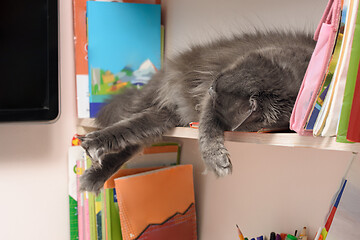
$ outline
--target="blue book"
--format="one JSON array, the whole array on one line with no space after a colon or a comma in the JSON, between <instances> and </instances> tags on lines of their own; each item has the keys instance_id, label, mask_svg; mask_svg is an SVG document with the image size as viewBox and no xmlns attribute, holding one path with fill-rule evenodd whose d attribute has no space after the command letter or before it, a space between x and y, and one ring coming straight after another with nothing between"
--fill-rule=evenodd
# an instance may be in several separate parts
<instances>
[{"instance_id":1,"label":"blue book","mask_svg":"<svg viewBox=\"0 0 360 240\"><path fill-rule=\"evenodd\" d=\"M126 88L140 88L150 80L152 76L157 70L161 68L161 5L111 2L87 1L87 7L88 31L88 58L89 68L90 118L95 117L98 111L106 102L109 97L114 94L121 94Z\"/></svg>"}]
</instances>

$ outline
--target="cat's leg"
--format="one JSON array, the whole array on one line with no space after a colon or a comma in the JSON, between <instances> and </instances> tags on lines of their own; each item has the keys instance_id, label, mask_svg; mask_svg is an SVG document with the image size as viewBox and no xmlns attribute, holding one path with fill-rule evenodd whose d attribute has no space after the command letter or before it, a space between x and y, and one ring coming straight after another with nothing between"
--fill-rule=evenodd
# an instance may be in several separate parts
<instances>
[{"instance_id":1,"label":"cat's leg","mask_svg":"<svg viewBox=\"0 0 360 240\"><path fill-rule=\"evenodd\" d=\"M142 148L138 145L132 146L127 147L118 153L111 153L104 156L103 164L99 167L93 166L85 171L85 172L80 178L80 191L86 191L93 192L97 194L99 193L105 182L108 179L127 161L138 152Z\"/></svg>"},{"instance_id":2,"label":"cat's leg","mask_svg":"<svg viewBox=\"0 0 360 240\"><path fill-rule=\"evenodd\" d=\"M120 121L106 128L88 134L81 138L82 142L82 146L87 152L92 159L95 165L101 166L106 154L119 152L129 146L138 145L146 145L151 144L158 140L160 140L163 134L168 130L174 127L178 124L178 117L173 113L165 108L161 109L156 109L155 107L146 110L141 113L136 114L132 117L128 119Z\"/></svg>"},{"instance_id":3,"label":"cat's leg","mask_svg":"<svg viewBox=\"0 0 360 240\"><path fill-rule=\"evenodd\" d=\"M207 101L200 117L199 128L199 145L201 154L204 161L208 169L213 170L217 176L224 176L232 173L232 165L230 160L228 151L224 145L224 132L225 128L223 124L217 117L214 110L211 105L211 101Z\"/></svg>"}]
</instances>

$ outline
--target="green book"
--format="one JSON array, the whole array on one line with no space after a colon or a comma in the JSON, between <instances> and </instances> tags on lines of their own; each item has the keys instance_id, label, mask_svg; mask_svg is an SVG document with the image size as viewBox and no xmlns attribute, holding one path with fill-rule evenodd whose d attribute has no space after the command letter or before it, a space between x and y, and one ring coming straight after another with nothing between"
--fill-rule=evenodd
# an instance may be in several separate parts
<instances>
[{"instance_id":1,"label":"green book","mask_svg":"<svg viewBox=\"0 0 360 240\"><path fill-rule=\"evenodd\" d=\"M90 239L93 240L97 240L97 233L96 222L95 205L95 196L93 193L89 193L89 199L88 197L89 205L89 215L90 233Z\"/></svg>"},{"instance_id":2,"label":"green book","mask_svg":"<svg viewBox=\"0 0 360 240\"><path fill-rule=\"evenodd\" d=\"M97 233L96 222L95 203L95 194L94 194L90 192L86 192L88 193L88 197L89 215L89 222L90 236L90 240L97 240ZM87 168L90 168L91 166L91 160L87 155Z\"/></svg>"},{"instance_id":3,"label":"green book","mask_svg":"<svg viewBox=\"0 0 360 240\"><path fill-rule=\"evenodd\" d=\"M106 217L106 228L107 240L122 240L121 230L120 223L119 209L116 196L115 189L113 188L107 188L103 191L105 191L105 195Z\"/></svg>"}]
</instances>

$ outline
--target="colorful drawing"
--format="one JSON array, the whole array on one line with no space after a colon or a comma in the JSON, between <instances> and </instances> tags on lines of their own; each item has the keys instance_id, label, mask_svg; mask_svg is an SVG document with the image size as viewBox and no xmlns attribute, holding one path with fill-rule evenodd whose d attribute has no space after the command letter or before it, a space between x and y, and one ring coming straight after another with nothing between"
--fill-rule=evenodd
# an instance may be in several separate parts
<instances>
[{"instance_id":1,"label":"colorful drawing","mask_svg":"<svg viewBox=\"0 0 360 240\"><path fill-rule=\"evenodd\" d=\"M91 91L91 95L106 95L117 94L121 93L124 89L129 88L140 88L144 85L148 83L152 76L157 70L149 59L142 63L138 69L134 71L128 66L124 67L121 71L117 73L113 73L109 70L105 70L96 68L92 68Z\"/></svg>"},{"instance_id":2,"label":"colorful drawing","mask_svg":"<svg viewBox=\"0 0 360 240\"><path fill-rule=\"evenodd\" d=\"M98 110L111 95L121 93L128 88L139 88L148 82L156 71L161 68L161 6L150 4L138 4L115 2L88 1L87 6L88 28L88 51L89 73L90 77L89 84L90 117L95 117Z\"/></svg>"}]
</instances>

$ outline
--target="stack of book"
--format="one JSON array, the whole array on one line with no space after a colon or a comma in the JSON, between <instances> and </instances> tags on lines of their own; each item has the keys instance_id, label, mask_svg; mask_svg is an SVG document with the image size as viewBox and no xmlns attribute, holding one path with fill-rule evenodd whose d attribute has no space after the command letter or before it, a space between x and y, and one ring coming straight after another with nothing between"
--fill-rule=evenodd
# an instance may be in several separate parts
<instances>
[{"instance_id":1,"label":"stack of book","mask_svg":"<svg viewBox=\"0 0 360 240\"><path fill-rule=\"evenodd\" d=\"M96 195L90 192L79 192L79 179L85 170L91 166L91 161L81 146L74 146L70 147L68 155L69 167L69 195L70 217L70 229L71 239L89 240L121 240L122 238L118 200L117 199L118 194L115 188L115 179L123 176L157 169L172 166L179 165L181 146L176 143L161 143L144 149L142 153L137 155L132 159L107 181L106 181L100 194ZM80 143L76 142L75 145Z\"/></svg>"},{"instance_id":2,"label":"stack of book","mask_svg":"<svg viewBox=\"0 0 360 240\"><path fill-rule=\"evenodd\" d=\"M349 0L341 1L335 0L330 1L319 26L316 35L318 41L313 55L306 74L291 117L290 127L301 135L328 136L336 136L336 142L360 142L360 130L357 126L360 119L360 76L359 72L360 48L359 42L360 38L360 25L359 0ZM334 26L334 41L329 40L329 38L323 39L330 42L326 42L320 41L321 37L329 26ZM321 65L318 59L315 63L313 60L319 58L319 54L323 54L324 48L326 44L331 47L328 55L323 55L325 59L320 59L325 64ZM318 70L318 79L308 77ZM316 68L324 65L324 72Z\"/></svg>"},{"instance_id":3,"label":"stack of book","mask_svg":"<svg viewBox=\"0 0 360 240\"><path fill-rule=\"evenodd\" d=\"M94 118L107 99L112 95L121 93L128 88L141 88L161 66L163 60L164 42L164 29L161 24L161 9L160 0L97 1L79 0L73 0L74 22L75 61L76 81L77 107L78 118Z\"/></svg>"}]
</instances>

